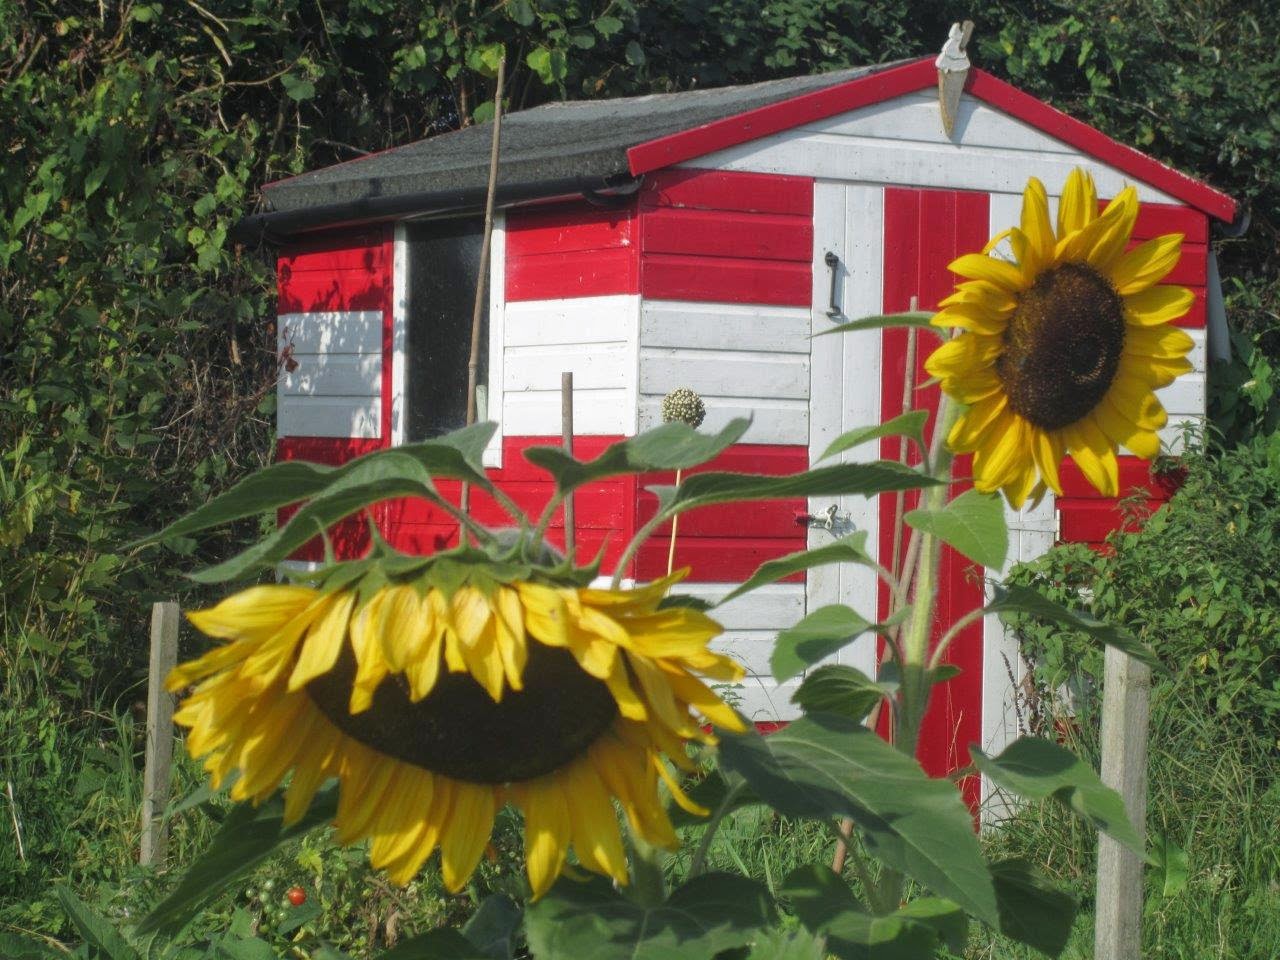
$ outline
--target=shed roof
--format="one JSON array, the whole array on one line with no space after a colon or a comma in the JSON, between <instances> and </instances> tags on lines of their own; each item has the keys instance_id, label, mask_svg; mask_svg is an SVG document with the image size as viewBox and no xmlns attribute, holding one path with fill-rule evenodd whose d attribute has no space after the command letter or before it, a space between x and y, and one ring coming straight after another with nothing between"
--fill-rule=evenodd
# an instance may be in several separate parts
<instances>
[{"instance_id":1,"label":"shed roof","mask_svg":"<svg viewBox=\"0 0 1280 960\"><path fill-rule=\"evenodd\" d=\"M638 175L736 144L934 85L937 77L931 57L744 85L596 101L556 102L503 117L497 196L499 205L618 186ZM339 224L480 207L486 193L492 128L483 123L264 185L266 211L246 218L239 225L240 236L270 233L286 235ZM1233 199L1118 142L980 70L971 69L966 92L1221 220L1231 221L1237 209Z\"/></svg>"}]
</instances>

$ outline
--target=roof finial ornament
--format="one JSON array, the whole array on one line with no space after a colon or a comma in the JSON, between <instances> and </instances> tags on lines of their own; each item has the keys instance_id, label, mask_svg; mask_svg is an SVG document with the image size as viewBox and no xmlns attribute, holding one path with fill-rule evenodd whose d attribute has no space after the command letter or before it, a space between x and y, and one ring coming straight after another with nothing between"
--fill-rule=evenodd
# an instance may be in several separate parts
<instances>
[{"instance_id":1,"label":"roof finial ornament","mask_svg":"<svg viewBox=\"0 0 1280 960\"><path fill-rule=\"evenodd\" d=\"M947 40L935 62L938 73L939 105L943 128L946 136L952 138L961 96L971 64L967 55L967 49L974 27L973 21L966 20L962 23L955 23L951 26Z\"/></svg>"}]
</instances>

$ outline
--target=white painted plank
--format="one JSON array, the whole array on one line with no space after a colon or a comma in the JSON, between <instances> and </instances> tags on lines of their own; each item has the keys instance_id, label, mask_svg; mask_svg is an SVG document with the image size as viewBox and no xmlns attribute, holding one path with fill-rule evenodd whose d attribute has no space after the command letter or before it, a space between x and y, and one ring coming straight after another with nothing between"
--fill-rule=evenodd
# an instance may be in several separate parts
<instances>
[{"instance_id":1,"label":"white painted plank","mask_svg":"<svg viewBox=\"0 0 1280 960\"><path fill-rule=\"evenodd\" d=\"M626 343L598 343L594 344L553 344L534 346L507 346L503 376L503 391L558 390L562 372L573 371L575 391L622 387L628 378L628 351Z\"/></svg>"},{"instance_id":2,"label":"white painted plank","mask_svg":"<svg viewBox=\"0 0 1280 960\"><path fill-rule=\"evenodd\" d=\"M282 395L279 399L277 410L277 434L281 436L376 438L380 436L381 396L365 397L309 397Z\"/></svg>"},{"instance_id":3,"label":"white painted plank","mask_svg":"<svg viewBox=\"0 0 1280 960\"><path fill-rule=\"evenodd\" d=\"M641 309L640 345L642 349L660 347L757 351L809 355L810 314L807 308L763 305L658 301L645 299Z\"/></svg>"},{"instance_id":4,"label":"white painted plank","mask_svg":"<svg viewBox=\"0 0 1280 960\"><path fill-rule=\"evenodd\" d=\"M793 625L804 616L804 585L799 583L782 583L762 586L710 611L709 615L727 629L741 630L748 629L782 630ZM682 583L673 588L672 593L693 596L715 604L738 585L723 583Z\"/></svg>"},{"instance_id":5,"label":"white painted plank","mask_svg":"<svg viewBox=\"0 0 1280 960\"><path fill-rule=\"evenodd\" d=\"M1080 166L1092 172L1100 194L1109 197L1133 182L1142 201L1176 203L1173 198L1089 157L1055 153L1040 153L995 147L926 143L867 137L851 137L794 129L686 161L685 167L803 176L861 182L1007 193L1020 193L1029 177L1037 176L1050 190L1059 189L1073 168Z\"/></svg>"},{"instance_id":6,"label":"white painted plank","mask_svg":"<svg viewBox=\"0 0 1280 960\"><path fill-rule=\"evenodd\" d=\"M807 400L809 395L809 360L806 356L768 354L735 350L688 350L681 348L641 348L640 394L663 396L671 389L687 386L703 396L744 399L765 398Z\"/></svg>"},{"instance_id":7,"label":"white painted plank","mask_svg":"<svg viewBox=\"0 0 1280 960\"><path fill-rule=\"evenodd\" d=\"M947 138L940 122L936 90L905 95L856 111L804 125L802 130L841 135L954 145L1000 147L1016 150L1083 156L1076 149L1005 113L969 96L963 98L958 109L953 138Z\"/></svg>"},{"instance_id":8,"label":"white painted plank","mask_svg":"<svg viewBox=\"0 0 1280 960\"><path fill-rule=\"evenodd\" d=\"M491 237L488 294L489 298L488 379L487 419L496 423L497 429L482 455L482 465L499 469L502 465L502 445L504 433L503 407L506 337L505 269L506 255L505 212L495 211Z\"/></svg>"},{"instance_id":9,"label":"white painted plank","mask_svg":"<svg viewBox=\"0 0 1280 960\"><path fill-rule=\"evenodd\" d=\"M771 722L794 719L800 716L800 709L789 701L800 685L799 680L778 684L771 679L763 677L747 677L741 684L717 686L717 692L734 703L735 707L751 722Z\"/></svg>"},{"instance_id":10,"label":"white painted plank","mask_svg":"<svg viewBox=\"0 0 1280 960\"><path fill-rule=\"evenodd\" d=\"M383 314L379 311L330 311L280 314L277 320L278 337L281 349L290 346L295 353L381 353Z\"/></svg>"},{"instance_id":11,"label":"white painted plank","mask_svg":"<svg viewBox=\"0 0 1280 960\"><path fill-rule=\"evenodd\" d=\"M408 306L410 293L409 282L407 225L398 222L394 227L392 269L392 338L390 428L390 444L395 447L404 443L406 430L406 391Z\"/></svg>"},{"instance_id":12,"label":"white painted plank","mask_svg":"<svg viewBox=\"0 0 1280 960\"><path fill-rule=\"evenodd\" d=\"M322 354L293 354L296 366L293 370L284 372L279 384L282 395L368 397L380 394L382 359L380 355L326 353Z\"/></svg>"},{"instance_id":13,"label":"white painted plank","mask_svg":"<svg viewBox=\"0 0 1280 960\"><path fill-rule=\"evenodd\" d=\"M629 395L626 387L591 390L578 390L575 382L574 415L575 435L629 435L634 424L634 411L629 402ZM561 399L560 390L550 391L505 391L503 396L502 421L507 436L561 436Z\"/></svg>"},{"instance_id":14,"label":"white painted plank","mask_svg":"<svg viewBox=\"0 0 1280 960\"><path fill-rule=\"evenodd\" d=\"M552 344L574 344L626 342L633 336L638 317L639 297L635 295L613 295L607 296L534 301L517 301L506 305L504 320L504 341L507 347Z\"/></svg>"},{"instance_id":15,"label":"white painted plank","mask_svg":"<svg viewBox=\"0 0 1280 960\"><path fill-rule=\"evenodd\" d=\"M757 399L750 402L702 395L708 412L701 428L704 432L715 432L737 417L752 417L753 422L741 442L762 444L805 445L809 434L809 413L807 403L802 400L769 400ZM645 395L640 398L638 429L642 431L661 425L661 396Z\"/></svg>"}]
</instances>

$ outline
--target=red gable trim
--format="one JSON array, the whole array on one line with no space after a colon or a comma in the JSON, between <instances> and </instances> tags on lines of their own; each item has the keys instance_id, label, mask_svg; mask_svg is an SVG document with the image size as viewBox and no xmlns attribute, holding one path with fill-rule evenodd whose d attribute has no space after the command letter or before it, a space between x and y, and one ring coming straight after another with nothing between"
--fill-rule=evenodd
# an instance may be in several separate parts
<instances>
[{"instance_id":1,"label":"red gable trim","mask_svg":"<svg viewBox=\"0 0 1280 960\"><path fill-rule=\"evenodd\" d=\"M931 57L799 96L681 132L636 145L627 152L632 175L643 174L785 130L935 86L938 76ZM1127 146L981 70L971 69L966 87L970 94L1116 169L1226 223L1236 217L1237 203L1230 197Z\"/></svg>"}]
</instances>

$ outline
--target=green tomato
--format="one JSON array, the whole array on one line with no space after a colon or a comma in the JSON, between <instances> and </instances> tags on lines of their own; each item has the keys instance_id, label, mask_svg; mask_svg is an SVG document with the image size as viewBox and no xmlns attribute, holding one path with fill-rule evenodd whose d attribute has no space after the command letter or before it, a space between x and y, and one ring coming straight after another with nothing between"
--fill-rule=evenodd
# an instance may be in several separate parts
<instances>
[{"instance_id":1,"label":"green tomato","mask_svg":"<svg viewBox=\"0 0 1280 960\"><path fill-rule=\"evenodd\" d=\"M273 879L268 878L262 882L261 887L265 893L271 893L275 886L275 883Z\"/></svg>"}]
</instances>

